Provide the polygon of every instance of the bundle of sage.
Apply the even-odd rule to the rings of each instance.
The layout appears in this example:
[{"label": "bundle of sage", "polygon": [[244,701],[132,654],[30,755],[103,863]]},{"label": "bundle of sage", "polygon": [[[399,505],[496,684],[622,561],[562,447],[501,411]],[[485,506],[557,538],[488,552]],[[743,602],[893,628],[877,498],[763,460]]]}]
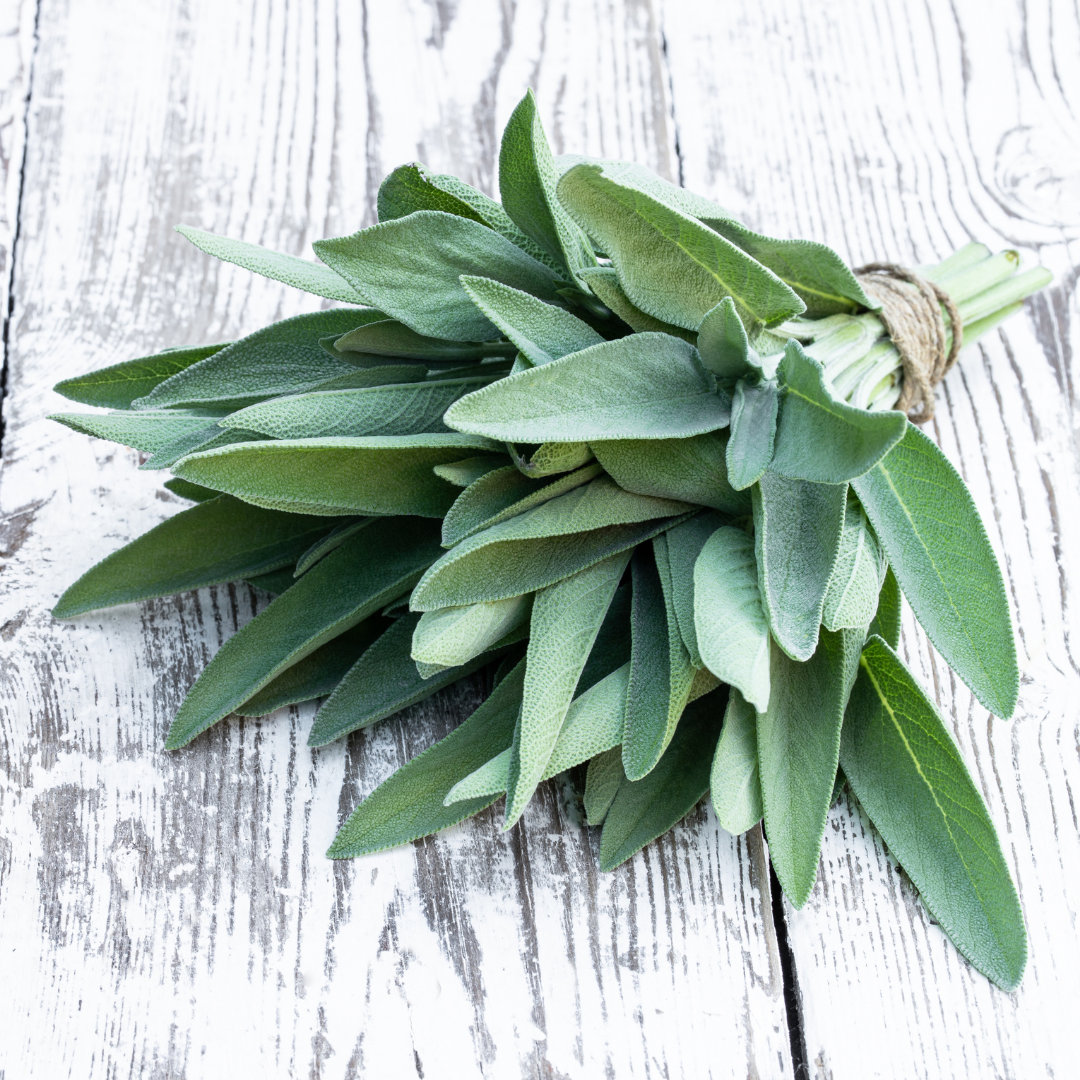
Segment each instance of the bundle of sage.
[{"label": "bundle of sage", "polygon": [[172,470],[166,488],[195,503],[94,566],[59,598],[57,618],[242,578],[276,597],[214,655],[175,716],[165,745],[177,749],[229,715],[256,716],[322,697],[308,740],[316,748],[388,717],[482,668],[494,689],[460,726],[382,783],[343,825],[328,854],[347,858],[409,841],[455,824],[505,796],[505,827],[514,825],[542,780],[584,764],[584,812],[600,833],[600,866],[610,871],[683,818],[709,792],[720,826],[736,834],[763,824],[782,890],[798,908],[811,894],[828,810],[846,783],[959,951],[1002,987],[1018,985],[1027,944],[1016,893],[988,812],[937,709],[897,655],[902,594],[937,650],[990,713],[1008,719],[1016,706],[1019,672],[1002,574],[970,494],[943,452],[911,422],[933,414],[933,386],[965,345],[1015,311],[1049,276],[975,243],[916,273],[879,265],[856,275],[824,244],[757,235],[720,207],[628,162],[552,156],[530,93],[511,115],[500,149],[500,204],[457,179],[410,163],[388,175],[378,195],[378,225],[314,244],[319,264],[181,226],[204,252],[343,305],[283,320],[232,343],[171,349],[59,383],[64,396],[111,412],[54,416],[69,427],[143,451],[145,469]]}]

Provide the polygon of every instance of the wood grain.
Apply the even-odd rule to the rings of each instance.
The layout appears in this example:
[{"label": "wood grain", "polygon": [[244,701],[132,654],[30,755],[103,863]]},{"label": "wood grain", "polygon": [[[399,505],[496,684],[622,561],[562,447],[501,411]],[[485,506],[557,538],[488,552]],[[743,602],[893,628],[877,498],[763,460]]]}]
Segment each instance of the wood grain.
[{"label": "wood grain", "polygon": [[614,875],[596,871],[596,839],[580,826],[573,792],[548,784],[517,830],[502,835],[494,814],[403,849],[335,865],[322,855],[342,818],[391,771],[458,722],[481,698],[479,680],[347,742],[313,753],[304,745],[311,709],[290,709],[262,722],[228,721],[181,753],[162,752],[163,735],[182,695],[214,650],[266,600],[242,585],[217,588],[59,624],[47,610],[66,583],[98,559],[181,507],[132,452],[72,435],[42,418],[62,403],[49,389],[57,379],[169,345],[227,339],[319,303],[205,258],[170,231],[181,221],[304,255],[312,239],[372,222],[375,188],[385,169],[416,157],[493,190],[495,136],[527,85],[535,86],[557,148],[635,158],[677,176],[669,84],[655,12],[644,0],[347,3],[238,0],[41,0],[16,269],[0,509],[5,560],[0,601],[0,935],[7,976],[0,1001],[0,1077],[400,1077],[791,1076],[789,1040],[762,837],[729,838],[705,808]]}]

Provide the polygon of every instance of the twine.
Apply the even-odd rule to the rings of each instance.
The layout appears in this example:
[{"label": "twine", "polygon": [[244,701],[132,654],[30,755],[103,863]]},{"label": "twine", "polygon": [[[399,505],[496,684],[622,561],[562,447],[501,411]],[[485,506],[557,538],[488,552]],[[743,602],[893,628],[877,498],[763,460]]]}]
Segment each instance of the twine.
[{"label": "twine", "polygon": [[[902,393],[894,408],[906,413],[911,421],[922,424],[931,419],[935,410],[934,389],[955,363],[963,341],[962,321],[956,306],[945,290],[907,268],[889,262],[873,262],[856,270],[856,276],[866,292],[882,306],[879,315],[900,355],[903,369]],[[951,346],[946,350],[946,324],[942,309],[947,313],[952,332]],[[904,286],[901,282],[914,286],[914,290]]]}]

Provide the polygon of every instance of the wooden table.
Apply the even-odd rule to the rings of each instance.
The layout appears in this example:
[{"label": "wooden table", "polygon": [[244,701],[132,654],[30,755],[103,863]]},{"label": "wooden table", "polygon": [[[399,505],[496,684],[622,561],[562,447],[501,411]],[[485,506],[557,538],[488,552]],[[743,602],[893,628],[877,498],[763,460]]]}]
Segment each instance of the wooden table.
[{"label": "wooden table", "polygon": [[[801,0],[0,0],[0,225],[6,374],[0,520],[0,1078],[629,1078],[1058,1078],[1078,1076],[1080,705],[1080,479],[1075,388],[1080,244],[1080,20],[1072,0],[845,0],[827,5]],[[580,826],[571,791],[551,783],[509,835],[491,812],[436,839],[343,864],[322,855],[344,815],[398,765],[448,730],[478,701],[478,682],[323,751],[305,747],[311,707],[221,725],[180,753],[162,751],[164,731],[185,690],[222,641],[266,602],[246,586],[221,587],[58,624],[48,608],[81,570],[183,506],[127,450],[76,435],[42,418],[64,404],[49,388],[60,378],[172,345],[229,339],[320,302],[207,259],[171,230],[180,221],[308,257],[312,240],[374,223],[377,182],[391,167],[414,158],[494,191],[498,132],[527,86],[535,87],[555,150],[634,159],[727,205],[763,231],[827,240],[852,262],[935,260],[974,237],[1052,268],[1056,284],[969,352],[943,385],[932,435],[966,477],[1003,561],[1024,671],[1020,710],[1011,724],[989,718],[906,618],[902,652],[943,708],[999,829],[1030,928],[1030,962],[1021,990],[1007,996],[971,969],[944,938],[858,808],[844,799],[830,814],[818,884],[802,912],[776,898],[759,830],[734,840],[706,807],[612,875],[596,869],[597,838]]]}]

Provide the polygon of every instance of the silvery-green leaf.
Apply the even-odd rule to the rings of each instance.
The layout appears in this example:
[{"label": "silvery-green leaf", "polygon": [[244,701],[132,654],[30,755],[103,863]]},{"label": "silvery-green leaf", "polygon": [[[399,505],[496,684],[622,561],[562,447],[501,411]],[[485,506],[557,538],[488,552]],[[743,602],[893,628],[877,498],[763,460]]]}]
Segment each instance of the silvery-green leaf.
[{"label": "silvery-green leaf", "polygon": [[754,542],[743,530],[725,526],[716,530],[703,546],[694,566],[694,624],[698,649],[705,665],[721,680],[738,688],[747,700],[761,710],[766,708],[770,699],[769,654],[769,627],[762,604],[754,551]]},{"label": "silvery-green leaf", "polygon": [[385,358],[404,359],[429,363],[462,363],[494,357],[512,357],[517,350],[513,345],[500,341],[481,341],[475,342],[443,339],[421,335],[400,321],[384,318],[357,327],[335,339],[334,348],[337,353],[344,353],[356,363],[385,364]]},{"label": "silvery-green leaf", "polygon": [[695,589],[694,578],[696,562],[706,542],[727,519],[717,513],[699,513],[665,533],[668,552],[668,563],[671,575],[672,599],[678,626],[692,663],[700,669],[705,667],[698,645],[695,622]]},{"label": "silvery-green leaf", "polygon": [[554,306],[521,291],[484,277],[463,277],[461,283],[478,307],[533,365],[543,365],[561,357],[603,342],[603,338],[587,324],[566,310]]},{"label": "silvery-green leaf", "polygon": [[460,397],[490,383],[490,378],[451,379],[347,390],[320,391],[274,399],[241,409],[220,422],[221,427],[251,430],[279,439],[294,439],[345,436],[397,436],[447,431],[441,417],[446,409]]},{"label": "silvery-green leaf", "polygon": [[935,647],[993,715],[1010,718],[1016,706],[1019,679],[1009,607],[1000,570],[979,514],[963,481],[938,447],[913,425],[909,424],[903,439],[877,465],[853,484],[906,598]]},{"label": "silvery-green leaf", "polygon": [[505,793],[510,761],[513,747],[508,747],[455,785],[443,799],[444,806],[450,806],[455,803],[483,797],[496,797]]},{"label": "silvery-green leaf", "polygon": [[495,382],[459,400],[446,412],[445,421],[451,428],[512,442],[570,442],[633,438],[681,438],[726,427],[730,416],[730,400],[716,389],[714,377],[703,369],[692,346],[667,334],[637,334],[603,343]]},{"label": "silvery-green leaf", "polygon": [[828,630],[867,628],[877,612],[879,592],[882,586],[887,566],[877,541],[861,508],[849,496],[839,554],[827,590],[822,620]]},{"label": "silvery-green leaf", "polygon": [[669,519],[692,509],[685,503],[628,494],[604,476],[464,539],[442,556],[420,582],[412,597],[413,610],[428,610],[514,596],[542,588],[648,539],[664,528]]},{"label": "silvery-green leaf", "polygon": [[748,375],[759,375],[759,367],[752,361],[753,356],[745,329],[736,309],[733,299],[729,296],[707,312],[697,330],[697,346],[703,365],[721,379],[735,380]]},{"label": "silvery-green leaf", "polygon": [[902,606],[902,596],[895,575],[889,566],[886,571],[878,597],[876,613],[867,632],[868,636],[876,634],[884,639],[894,651],[898,648],[901,628]]},{"label": "silvery-green leaf", "polygon": [[460,284],[461,275],[488,276],[553,302],[557,299],[552,272],[496,232],[478,222],[437,211],[419,211],[403,218],[378,224],[347,237],[319,241],[314,245],[318,255],[383,311],[423,336],[470,342],[488,341],[498,339],[500,331],[479,312]]},{"label": "silvery-green leaf", "polygon": [[205,427],[191,431],[162,447],[140,466],[140,470],[157,470],[170,468],[183,458],[194,453],[242,443],[253,443],[265,441],[266,437],[259,433],[240,428],[226,429],[220,427],[218,421],[210,420]]},{"label": "silvery-green leaf", "polygon": [[749,326],[776,325],[804,311],[805,305],[786,283],[739,248],[693,218],[636,189],[611,179],[605,166],[582,164],[571,169],[560,179],[557,193],[572,215],[611,257],[623,290],[637,307],[661,320],[695,331],[707,312],[726,296],[731,296],[744,323]]},{"label": "silvery-green leaf", "polygon": [[409,589],[438,551],[436,526],[429,522],[395,518],[377,522],[333,551],[224,643],[189,691],[172,723],[165,748],[179,748],[233,711],[277,677],[282,671],[381,609],[389,601]]},{"label": "silvery-green leaf", "polygon": [[160,410],[152,412],[119,411],[107,414],[85,414],[65,413],[51,414],[48,418],[76,431],[152,454],[180,438],[203,431],[223,414],[209,414],[205,411]]},{"label": "silvery-green leaf", "polygon": [[67,398],[87,405],[125,410],[136,400],[150,393],[157,385],[186,368],[221,351],[228,343],[196,347],[168,349],[158,354],[127,361],[59,382],[53,389]]},{"label": "silvery-green leaf", "polygon": [[333,309],[297,316],[270,325],[185,368],[156,386],[146,395],[132,403],[137,410],[181,407],[218,407],[233,409],[282,394],[299,392],[354,371],[356,366],[343,357],[336,359],[319,345],[319,337],[330,333],[343,333],[375,318],[385,318],[379,312],[351,309]]},{"label": "silvery-green leaf", "polygon": [[621,746],[616,746],[611,749],[592,758],[587,769],[586,784],[583,800],[587,823],[595,827],[602,823],[625,778],[622,765]]},{"label": "silvery-green leaf", "polygon": [[486,474],[505,465],[506,457],[487,454],[470,457],[450,464],[434,466],[433,470],[436,475],[458,487],[466,488]]},{"label": "silvery-green leaf", "polygon": [[780,393],[778,385],[773,381],[761,382],[739,379],[733,395],[730,434],[726,449],[727,476],[732,487],[739,492],[748,489],[762,477],[773,457]]},{"label": "silvery-green leaf", "polygon": [[337,835],[327,854],[333,858],[350,858],[408,842],[446,828],[482,810],[495,799],[489,796],[444,807],[444,798],[453,785],[509,745],[520,706],[525,663],[520,663],[493,691],[486,701],[452,733],[398,770],[360,804]]},{"label": "silvery-green leaf", "polygon": [[722,730],[713,761],[710,777],[711,799],[719,822],[724,829],[733,835],[741,835],[760,821],[764,813],[761,790],[758,757],[756,711],[733,686],[730,691]]},{"label": "silvery-green leaf", "polygon": [[512,748],[507,784],[506,829],[516,823],[544,774],[580,678],[629,557],[623,551],[537,592],[533,602],[521,718]]},{"label": "silvery-green leaf", "polygon": [[499,186],[503,207],[519,228],[566,268],[571,281],[580,269],[597,264],[587,238],[567,214],[556,193],[557,175],[552,155],[537,110],[533,93],[530,88],[512,113],[503,132],[499,161]]},{"label": "silvery-green leaf", "polygon": [[503,600],[475,604],[463,607],[444,608],[423,613],[414,633],[411,655],[418,662],[451,666],[464,664],[492,646],[506,635],[528,622],[532,599],[530,594]]},{"label": "silvery-green leaf", "polygon": [[[404,383],[421,382],[430,376],[423,364],[408,363],[379,363],[370,367],[352,367],[343,373],[304,389],[324,391],[354,389]],[[359,358],[359,354],[353,354],[345,358],[350,362]],[[340,354],[334,352],[333,356],[338,359]]]},{"label": "silvery-green leaf", "polygon": [[310,544],[336,524],[328,518],[283,513],[254,507],[226,495],[218,495],[178,513],[104,559],[80,577],[61,597],[52,612],[55,618],[71,618],[91,610],[158,597],[239,579],[253,577],[292,565]]},{"label": "silvery-green leaf", "polygon": [[542,444],[524,455],[510,442],[507,446],[515,466],[526,476],[536,479],[577,469],[594,459],[589,444],[582,442],[558,443],[551,442]]},{"label": "silvery-green leaf", "polygon": [[193,455],[182,460],[173,471],[182,478],[228,492],[256,505],[302,513],[329,514],[410,514],[442,518],[454,500],[453,487],[432,473],[433,466],[459,460],[464,451],[490,448],[487,440],[454,434],[427,434],[423,435],[290,440],[240,444]]},{"label": "silvery-green leaf", "polygon": [[601,472],[599,465],[592,465],[561,476],[550,482],[541,484],[529,479],[513,466],[505,466],[482,477],[459,495],[444,517],[442,531],[443,547],[451,547],[466,537],[513,517],[595,479]]},{"label": "silvery-green leaf", "polygon": [[634,305],[622,288],[615,270],[607,266],[585,269],[578,275],[610,310],[636,332],[664,332],[695,344],[697,333],[653,317]]},{"label": "silvery-green leaf", "polygon": [[792,339],[778,370],[785,385],[776,428],[775,448],[769,469],[784,476],[826,484],[842,484],[868,471],[899,442],[908,426],[906,415],[892,410],[871,412],[845,403],[831,393],[822,365],[804,352],[800,344]]},{"label": "silvery-green leaf", "polygon": [[174,478],[164,482],[163,486],[179,497],[192,502],[200,503],[216,497],[221,493],[215,490],[190,483],[178,478]]},{"label": "silvery-green leaf", "polygon": [[590,444],[598,461],[620,486],[634,493],[679,499],[717,509],[736,516],[751,513],[750,492],[736,491],[729,482],[726,456],[727,434],[719,431],[682,438],[662,439],[606,440]]},{"label": "silvery-green leaf", "polygon": [[827,485],[783,478],[769,469],[752,490],[756,556],[760,594],[772,634],[784,652],[796,660],[808,660],[816,648],[827,586],[839,551],[846,501],[846,485]]},{"label": "silvery-green leaf", "polygon": [[318,540],[300,556],[296,563],[294,576],[299,577],[306,572],[317,562],[358,532],[378,519],[374,517],[354,517],[345,519],[339,525]]},{"label": "silvery-green leaf", "polygon": [[356,304],[363,302],[350,285],[329,267],[293,256],[278,253],[244,241],[234,240],[186,225],[177,225],[175,229],[201,250],[219,260],[237,265],[260,275],[325,298]]},{"label": "silvery-green leaf", "polygon": [[[631,583],[627,579],[616,591],[578,684],[578,694],[583,693],[629,662],[631,654],[631,628],[632,590]],[[618,721],[621,736],[622,710],[620,707]]]}]

